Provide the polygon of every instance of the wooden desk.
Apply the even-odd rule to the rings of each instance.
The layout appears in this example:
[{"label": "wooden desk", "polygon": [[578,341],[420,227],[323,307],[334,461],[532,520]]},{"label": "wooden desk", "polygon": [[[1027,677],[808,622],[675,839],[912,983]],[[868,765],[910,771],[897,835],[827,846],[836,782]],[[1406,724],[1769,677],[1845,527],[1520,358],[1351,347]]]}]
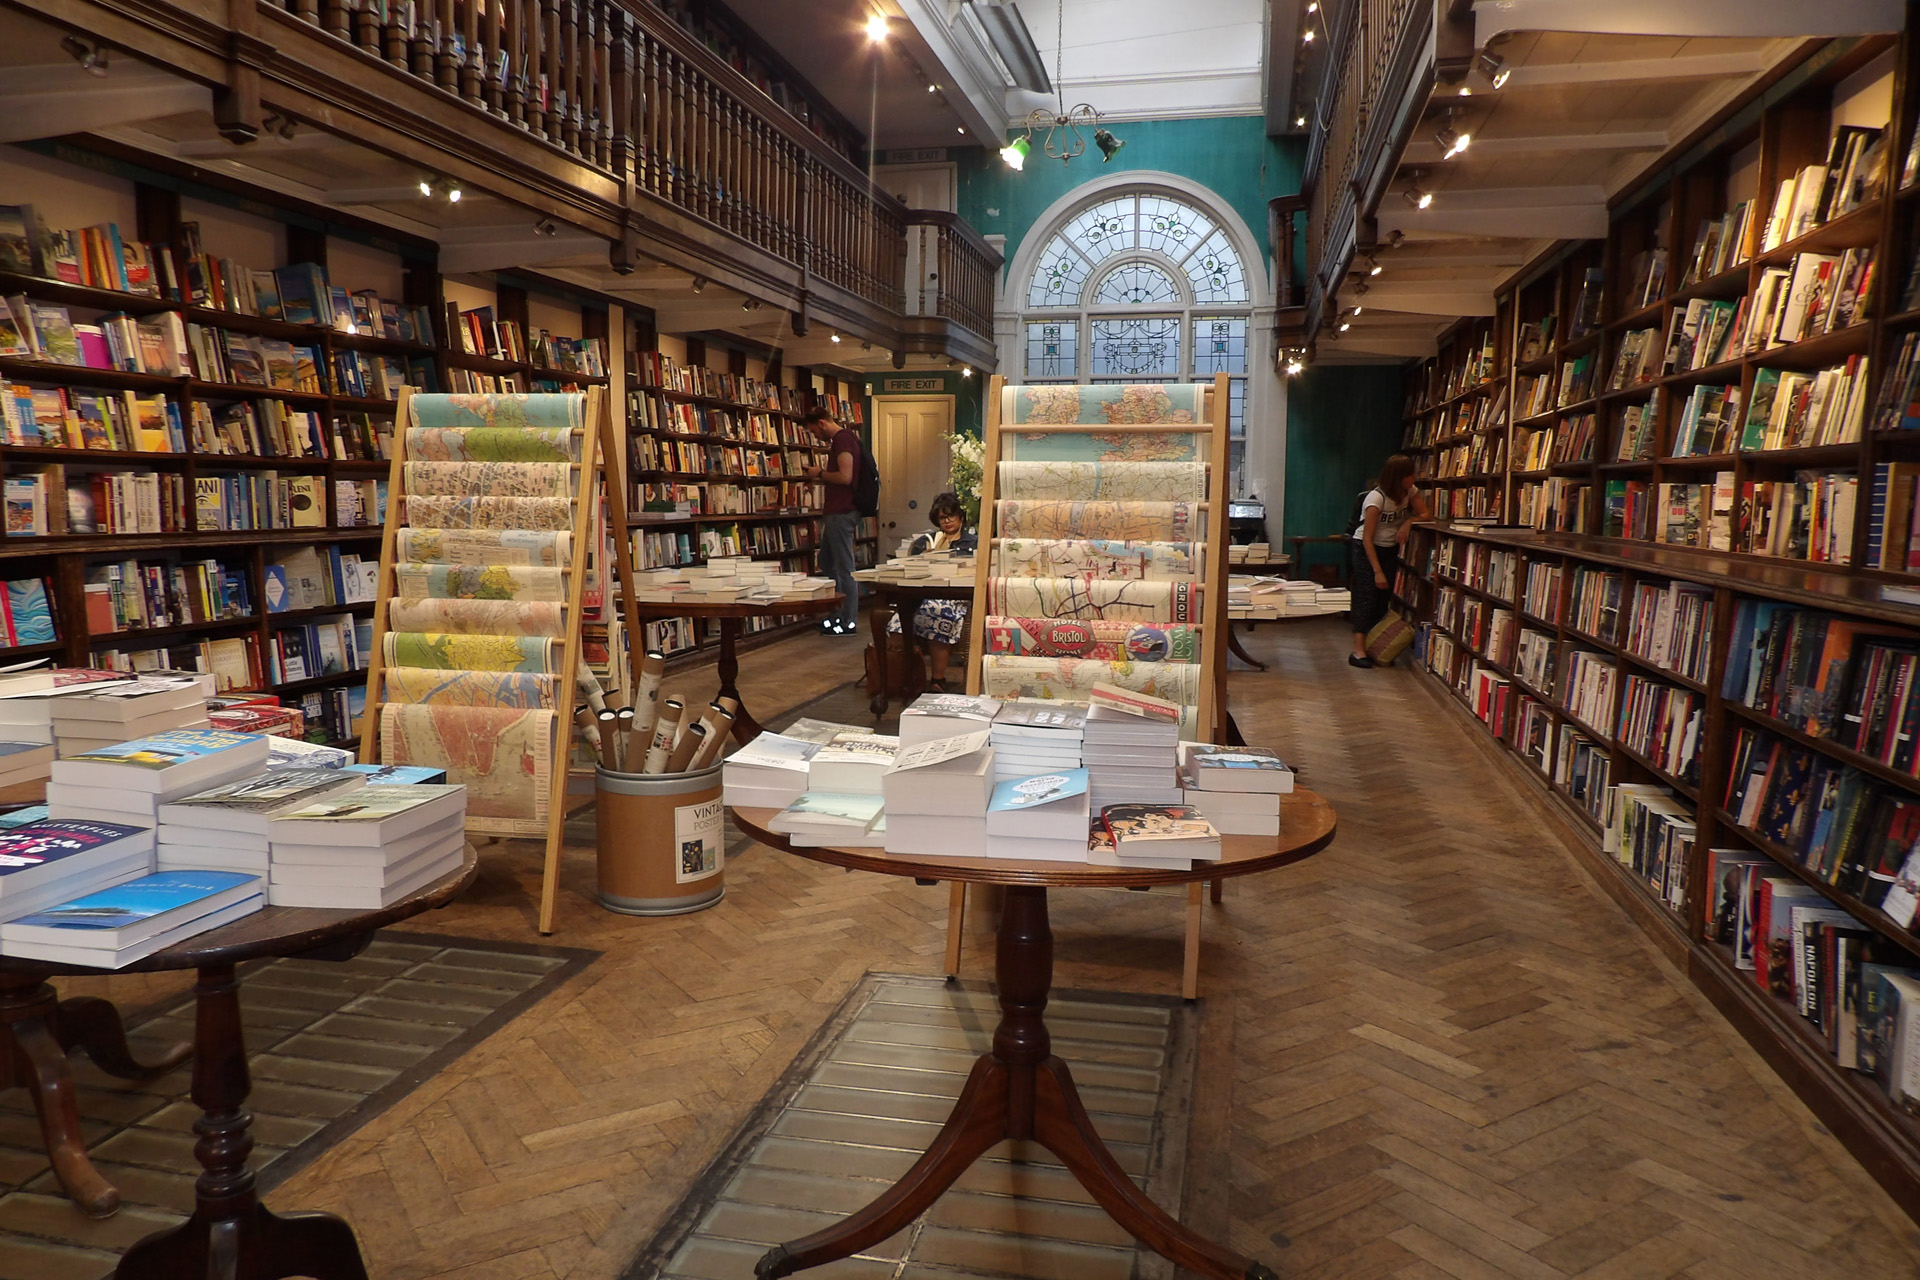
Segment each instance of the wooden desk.
[{"label": "wooden desk", "polygon": [[[50,1158],[63,1184],[87,1213],[112,1213],[119,1194],[93,1169],[80,1138],[73,1081],[63,1054],[68,1039],[85,1045],[104,1069],[128,1076],[151,1072],[129,1057],[116,1010],[103,1000],[56,1000],[49,976],[197,969],[192,1101],[202,1110],[195,1153],[204,1170],[196,1182],[196,1206],[187,1222],[138,1240],[119,1262],[116,1280],[177,1280],[181,1277],[260,1280],[300,1274],[323,1280],[367,1280],[351,1226],[336,1216],[321,1213],[273,1214],[260,1203],[249,1164],[251,1115],[244,1107],[251,1085],[243,1034],[235,966],[252,959],[282,956],[343,960],[356,956],[379,928],[450,902],[475,876],[478,855],[469,844],[461,868],[387,908],[375,911],[270,907],[113,971],[0,956],[0,979],[8,994],[11,1032],[36,1071],[34,1087]],[[106,1045],[105,1061],[93,1046]]]},{"label": "wooden desk", "polygon": [[[738,704],[731,735],[743,745],[762,733],[762,727],[748,711],[736,683],[738,673],[737,646],[743,620],[754,618],[823,616],[838,611],[845,598],[836,593],[830,597],[774,604],[638,602],[635,610],[641,619],[687,617],[698,620],[717,619],[722,624],[716,670],[721,682],[718,696],[732,699]],[[632,643],[641,644],[641,637],[634,637]]]},{"label": "wooden desk", "polygon": [[1197,882],[1265,872],[1302,860],[1330,844],[1336,827],[1332,806],[1309,790],[1282,797],[1282,835],[1277,839],[1223,836],[1224,859],[1183,870],[1119,869],[1088,864],[887,855],[883,850],[797,847],[766,829],[775,809],[735,809],[736,825],[764,844],[814,861],[883,874],[1008,886],[998,931],[995,980],[1002,1013],[990,1051],[977,1060],[958,1101],[934,1142],[908,1173],[867,1207],[814,1234],[773,1247],[755,1266],[758,1280],[771,1280],[852,1255],[892,1235],[918,1217],[978,1158],[1003,1139],[1036,1140],[1055,1154],[1116,1222],[1151,1249],[1208,1280],[1279,1280],[1272,1269],[1192,1233],[1143,1194],[1116,1162],[1094,1129],[1064,1062],[1052,1054],[1044,1013],[1052,982],[1052,944],[1047,907],[1048,888]]},{"label": "wooden desk", "polygon": [[[934,599],[973,602],[973,583],[935,582],[929,581],[908,583],[867,581],[876,593],[875,605],[869,616],[880,688],[870,704],[870,710],[877,718],[885,715],[889,701],[888,691],[887,618],[898,616],[901,623],[904,650],[910,653],[917,647],[912,627],[913,615],[920,603]],[[903,688],[903,700],[910,703],[923,690]]]}]

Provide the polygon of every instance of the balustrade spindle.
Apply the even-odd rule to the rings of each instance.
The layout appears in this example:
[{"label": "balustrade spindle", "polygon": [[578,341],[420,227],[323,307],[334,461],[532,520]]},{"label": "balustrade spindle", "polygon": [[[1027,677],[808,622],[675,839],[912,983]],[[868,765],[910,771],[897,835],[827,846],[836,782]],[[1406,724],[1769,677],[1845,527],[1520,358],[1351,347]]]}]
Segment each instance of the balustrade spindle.
[{"label": "balustrade spindle", "polygon": [[542,34],[544,78],[541,97],[541,135],[549,141],[558,143],[561,135],[562,87],[560,61],[562,56],[560,0],[539,0],[543,11]]},{"label": "balustrade spindle", "polygon": [[580,154],[580,99],[578,78],[581,70],[579,35],[579,6],[576,0],[559,0],[561,27],[559,62],[561,96],[559,101],[561,130],[560,144],[571,153]]},{"label": "balustrade spindle", "polygon": [[318,0],[297,0],[296,4],[290,1],[289,6],[297,15],[300,19],[316,26],[320,25],[320,9]]},{"label": "balustrade spindle", "polygon": [[384,29],[369,0],[351,0],[354,11],[354,24],[356,35],[356,42],[362,49],[376,57],[384,57]]},{"label": "balustrade spindle", "polygon": [[[455,52],[457,25],[455,0],[439,0],[434,43],[434,77],[439,86],[452,92],[458,92],[458,69]],[[465,7],[471,8],[470,0],[464,0]]]},{"label": "balustrade spindle", "polygon": [[619,97],[615,90],[615,71],[619,43],[614,30],[621,20],[620,10],[600,0],[595,6],[598,13],[597,30],[597,80],[595,146],[595,160],[601,167],[614,171],[623,184],[627,177],[627,162],[623,159],[616,165],[614,158],[614,136],[620,125],[613,106]]},{"label": "balustrade spindle", "polygon": [[337,38],[350,42],[353,40],[353,31],[348,4],[343,0],[326,0],[324,11],[324,24],[326,29]]},{"label": "balustrade spindle", "polygon": [[431,83],[434,78],[434,57],[442,38],[441,26],[434,0],[418,0],[413,6],[402,5],[403,29],[406,35],[406,66],[413,75]]},{"label": "balustrade spindle", "polygon": [[492,0],[462,0],[462,25],[463,41],[457,68],[460,95],[468,101],[477,104],[483,104],[481,84],[485,62],[485,47],[481,44],[480,14],[482,7],[491,7]]},{"label": "balustrade spindle", "polygon": [[633,72],[633,42],[624,10],[612,8],[608,9],[607,96],[604,108],[609,125],[608,150],[609,166],[622,184],[622,203],[629,203],[631,186],[637,179],[634,149],[635,83]]},{"label": "balustrade spindle", "polygon": [[506,0],[479,0],[485,10],[484,45],[479,63],[480,92],[484,99],[484,104],[491,114],[504,114],[505,108],[504,86],[501,82],[505,67],[503,29],[503,11]]}]

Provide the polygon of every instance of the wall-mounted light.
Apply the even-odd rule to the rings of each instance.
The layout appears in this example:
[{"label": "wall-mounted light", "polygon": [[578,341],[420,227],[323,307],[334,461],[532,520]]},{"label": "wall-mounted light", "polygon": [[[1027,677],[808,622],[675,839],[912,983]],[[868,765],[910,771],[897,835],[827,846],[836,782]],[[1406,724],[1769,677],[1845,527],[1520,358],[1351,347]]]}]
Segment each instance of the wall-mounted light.
[{"label": "wall-mounted light", "polygon": [[884,14],[875,13],[870,16],[865,25],[866,34],[869,40],[874,43],[882,43],[888,38],[890,31],[889,19]]},{"label": "wall-mounted light", "polygon": [[63,37],[60,43],[63,50],[69,54],[87,74],[104,78],[109,72],[107,47],[97,41],[92,41],[77,35],[70,34]]},{"label": "wall-mounted light", "polygon": [[1496,90],[1503,88],[1510,78],[1512,70],[1506,63],[1504,58],[1488,49],[1481,49],[1475,59],[1475,65]]},{"label": "wall-mounted light", "polygon": [[961,371],[963,378],[969,378],[974,375],[971,366],[963,366]]},{"label": "wall-mounted light", "polygon": [[1119,140],[1108,130],[1103,128],[1095,130],[1094,137],[1094,142],[1103,155],[1103,163],[1110,162],[1118,151],[1126,145],[1124,140]]},{"label": "wall-mounted light", "polygon": [[1024,134],[1013,139],[1000,150],[1000,159],[1015,171],[1021,171],[1031,150],[1030,138]]},{"label": "wall-mounted light", "polygon": [[1292,377],[1300,375],[1305,368],[1304,361],[1297,355],[1289,357],[1285,370],[1286,375]]},{"label": "wall-mounted light", "polygon": [[1431,207],[1433,200],[1433,194],[1422,189],[1420,182],[1420,177],[1417,173],[1411,177],[1407,187],[1402,194],[1405,201],[1412,207],[1419,210],[1424,210]]},{"label": "wall-mounted light", "polygon": [[1465,152],[1471,144],[1472,137],[1470,133],[1456,130],[1453,126],[1453,116],[1449,110],[1447,122],[1436,132],[1435,138],[1443,153],[1443,159],[1451,159]]},{"label": "wall-mounted light", "polygon": [[842,340],[841,336],[836,332],[830,335],[830,339],[833,344],[840,344]]},{"label": "wall-mounted light", "polygon": [[709,282],[704,276],[695,275],[692,279],[691,284],[691,289],[693,293],[697,295],[703,292]]}]

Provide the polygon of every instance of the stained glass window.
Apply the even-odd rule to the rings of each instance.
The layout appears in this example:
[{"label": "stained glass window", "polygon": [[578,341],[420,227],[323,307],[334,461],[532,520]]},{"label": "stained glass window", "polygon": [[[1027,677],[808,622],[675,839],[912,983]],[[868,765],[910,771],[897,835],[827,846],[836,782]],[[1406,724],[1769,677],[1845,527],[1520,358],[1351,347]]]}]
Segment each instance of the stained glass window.
[{"label": "stained glass window", "polygon": [[1067,319],[1026,323],[1026,376],[1029,381],[1070,380],[1077,378],[1077,319]]},{"label": "stained glass window", "polygon": [[1091,269],[1087,261],[1063,241],[1057,240],[1036,268],[1029,290],[1028,307],[1052,307],[1077,306],[1081,299],[1082,288]]},{"label": "stained glass window", "polygon": [[1247,319],[1230,317],[1196,317],[1193,322],[1193,367],[1196,378],[1207,377],[1217,373],[1242,374],[1247,373]]},{"label": "stained glass window", "polygon": [[1069,222],[1061,234],[1090,262],[1096,264],[1117,253],[1137,248],[1136,223],[1136,197],[1127,196],[1102,202],[1084,210]]},{"label": "stained glass window", "polygon": [[1177,262],[1182,260],[1213,231],[1213,223],[1197,210],[1163,196],[1149,195],[1142,197],[1139,218],[1139,247],[1159,252]]},{"label": "stained glass window", "polygon": [[1123,263],[1103,277],[1094,294],[1095,304],[1122,305],[1178,305],[1181,299],[1178,288],[1171,277],[1161,267],[1145,261],[1130,261]]},{"label": "stained glass window", "polygon": [[1091,321],[1091,375],[1096,380],[1120,377],[1152,379],[1178,377],[1180,370],[1181,346],[1181,321],[1179,317],[1100,318]]},{"label": "stained glass window", "polygon": [[1184,261],[1183,265],[1196,300],[1202,303],[1242,303],[1248,300],[1247,285],[1238,255],[1234,252],[1224,232],[1216,230]]}]

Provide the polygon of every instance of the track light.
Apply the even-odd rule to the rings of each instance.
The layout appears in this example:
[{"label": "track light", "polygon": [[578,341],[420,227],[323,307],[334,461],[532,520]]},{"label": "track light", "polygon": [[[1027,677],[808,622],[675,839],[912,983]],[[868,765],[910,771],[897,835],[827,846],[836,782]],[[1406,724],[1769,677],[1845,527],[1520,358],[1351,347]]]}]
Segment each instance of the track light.
[{"label": "track light", "polygon": [[84,72],[97,77],[105,77],[109,73],[107,48],[97,41],[92,41],[77,35],[70,34],[63,37],[60,43],[63,50],[73,57]]},{"label": "track light", "polygon": [[1317,0],[1312,0],[1306,7],[1306,13],[1313,14],[1317,12],[1319,8]]},{"label": "track light", "polygon": [[285,141],[292,141],[297,129],[297,124],[294,120],[276,113],[268,113],[263,117],[262,126],[263,132],[274,135]]},{"label": "track light", "polygon": [[882,43],[887,39],[890,32],[890,26],[888,18],[884,15],[879,13],[875,13],[870,16],[865,25],[866,34],[869,40],[874,43]]},{"label": "track light", "polygon": [[457,203],[462,199],[463,191],[459,186],[450,184],[447,188],[446,193],[446,197],[449,203]]},{"label": "track light", "polygon": [[1390,233],[1388,240],[1388,246],[1393,249],[1399,249],[1404,245],[1405,239],[1405,232],[1397,228]]},{"label": "track light", "polygon": [[535,234],[540,237],[551,238],[557,235],[557,225],[550,219],[543,218],[536,222],[534,229]]},{"label": "track light", "polygon": [[864,352],[869,352],[873,349],[871,342],[863,342],[860,349]]},{"label": "track light", "polygon": [[696,275],[692,278],[691,285],[691,289],[693,293],[697,295],[702,293],[707,286],[708,282],[707,277]]},{"label": "track light", "polygon": [[1302,32],[1302,39],[1303,43],[1311,44],[1314,39],[1314,32],[1310,27]]},{"label": "track light", "polygon": [[1415,175],[1409,179],[1408,186],[1402,194],[1405,201],[1412,207],[1419,210],[1424,210],[1432,206],[1433,194],[1425,191],[1421,188],[1419,175]]},{"label": "track light", "polygon": [[973,376],[973,369],[969,366],[963,366],[961,371],[963,378],[969,378]]},{"label": "track light", "polygon": [[1443,151],[1442,159],[1451,159],[1465,152],[1471,143],[1471,134],[1454,129],[1450,110],[1447,122],[1436,132],[1435,139]]},{"label": "track light", "polygon": [[1507,66],[1504,58],[1488,49],[1481,49],[1475,59],[1475,65],[1496,90],[1504,87],[1511,75],[1511,68]]},{"label": "track light", "polygon": [[1342,320],[1338,326],[1338,331],[1342,333],[1349,331],[1351,328],[1351,322],[1347,320]]},{"label": "track light", "polygon": [[1371,285],[1364,279],[1354,283],[1353,288],[1353,292],[1358,296],[1363,296],[1370,292]]},{"label": "track light", "polygon": [[763,305],[759,299],[749,297],[743,299],[741,306],[742,312],[754,312],[759,310]]},{"label": "track light", "polygon": [[840,344],[842,340],[841,336],[836,332],[831,334],[830,335],[830,341],[834,344]]},{"label": "track light", "polygon": [[1366,274],[1370,277],[1376,277],[1382,273],[1383,269],[1375,257],[1371,253],[1360,256],[1367,269]]},{"label": "track light", "polygon": [[1351,316],[1357,317],[1363,313],[1363,306],[1359,305],[1356,305],[1351,308],[1350,313]]},{"label": "track light", "polygon": [[934,94],[938,92],[940,86],[936,83],[931,83],[927,85],[927,92],[930,94]]},{"label": "track light", "polygon": [[419,181],[418,188],[422,197],[431,197],[434,193],[433,183],[429,180],[424,179]]},{"label": "track light", "polygon": [[1296,117],[1295,128],[1304,128],[1307,123],[1307,117],[1303,115]]},{"label": "track light", "polygon": [[1015,138],[1000,150],[1000,158],[1012,169],[1016,171],[1023,170],[1026,159],[1030,153],[1031,145],[1030,139],[1026,134]]},{"label": "track light", "polygon": [[450,203],[456,203],[461,200],[463,193],[461,188],[450,179],[442,178],[420,179],[418,186],[421,195],[427,198],[442,197]]}]

